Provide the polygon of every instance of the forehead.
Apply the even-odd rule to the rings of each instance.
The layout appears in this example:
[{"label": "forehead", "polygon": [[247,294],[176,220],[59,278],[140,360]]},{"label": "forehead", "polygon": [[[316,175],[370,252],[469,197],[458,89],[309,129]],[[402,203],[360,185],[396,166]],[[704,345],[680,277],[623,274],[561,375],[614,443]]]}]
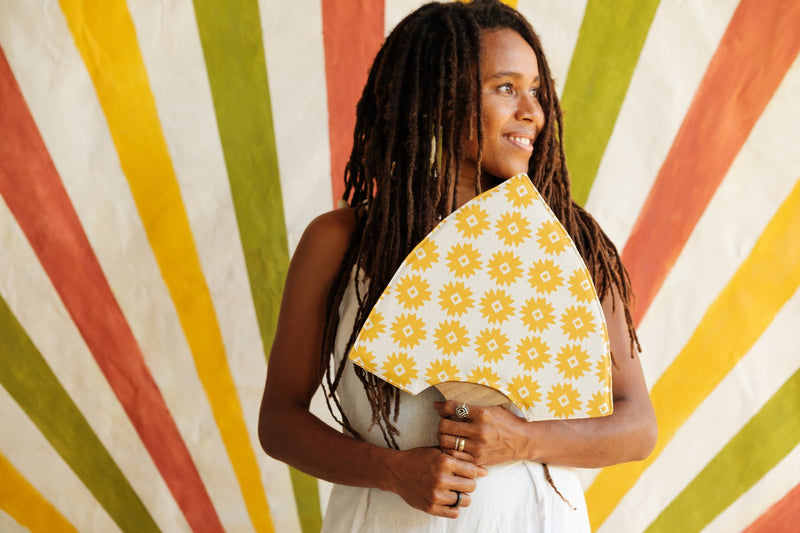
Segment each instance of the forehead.
[{"label": "forehead", "polygon": [[490,76],[499,72],[512,72],[534,77],[538,76],[538,63],[534,51],[517,31],[506,28],[495,30],[484,30],[482,34],[480,62],[484,76]]}]

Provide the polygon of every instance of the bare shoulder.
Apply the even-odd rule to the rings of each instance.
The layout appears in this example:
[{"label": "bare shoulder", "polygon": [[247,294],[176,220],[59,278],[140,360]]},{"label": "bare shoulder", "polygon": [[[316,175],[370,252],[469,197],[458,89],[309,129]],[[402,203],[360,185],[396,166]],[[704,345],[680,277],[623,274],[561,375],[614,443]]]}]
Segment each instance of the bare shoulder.
[{"label": "bare shoulder", "polygon": [[356,223],[356,209],[346,208],[327,212],[318,216],[310,222],[303,234],[294,255],[294,260],[321,260],[327,262],[340,263],[345,253],[351,239]]}]

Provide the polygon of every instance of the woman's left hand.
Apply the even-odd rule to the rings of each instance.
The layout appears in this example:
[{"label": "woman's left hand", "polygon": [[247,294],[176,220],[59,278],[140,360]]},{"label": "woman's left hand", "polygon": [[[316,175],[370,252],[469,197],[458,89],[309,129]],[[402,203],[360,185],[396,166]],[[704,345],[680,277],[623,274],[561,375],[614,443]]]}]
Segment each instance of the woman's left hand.
[{"label": "woman's left hand", "polygon": [[[456,416],[456,407],[460,402],[444,401],[433,404],[441,417],[438,435],[440,449],[458,459],[472,461],[481,466],[489,466],[516,460],[529,458],[528,446],[530,437],[526,421],[508,410],[498,406],[490,407],[468,406],[469,413],[464,419]],[[464,439],[463,444],[457,438]]]}]

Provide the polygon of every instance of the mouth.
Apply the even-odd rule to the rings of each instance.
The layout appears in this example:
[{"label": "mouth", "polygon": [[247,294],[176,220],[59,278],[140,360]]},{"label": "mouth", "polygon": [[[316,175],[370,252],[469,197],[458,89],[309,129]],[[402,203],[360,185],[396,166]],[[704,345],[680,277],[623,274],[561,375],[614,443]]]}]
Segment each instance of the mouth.
[{"label": "mouth", "polygon": [[510,142],[518,147],[527,151],[531,151],[533,148],[533,143],[534,139],[530,136],[510,135],[504,135],[504,138]]}]

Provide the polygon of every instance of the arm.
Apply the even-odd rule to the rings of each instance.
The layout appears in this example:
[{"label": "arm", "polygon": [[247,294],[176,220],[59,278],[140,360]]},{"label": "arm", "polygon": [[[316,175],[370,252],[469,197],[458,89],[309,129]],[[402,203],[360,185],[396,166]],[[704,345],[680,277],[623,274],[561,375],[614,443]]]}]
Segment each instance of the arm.
[{"label": "arm", "polygon": [[[458,516],[458,510],[447,506],[455,501],[454,490],[468,493],[475,489],[475,477],[486,472],[473,463],[457,459],[442,453],[436,448],[422,448],[400,451],[380,447],[351,438],[332,428],[309,411],[310,402],[320,383],[320,350],[327,294],[339,268],[355,224],[353,210],[339,210],[320,216],[310,224],[299,243],[288,271],[275,338],[271,349],[266,384],[259,416],[259,437],[264,450],[271,456],[314,476],[336,483],[395,491],[411,505],[432,514],[451,517]],[[469,497],[465,494],[461,506],[469,505]]]},{"label": "arm", "polygon": [[631,352],[622,300],[614,293],[603,300],[603,309],[606,317],[614,363],[612,367],[612,391],[615,411],[610,416],[587,419],[528,422],[505,409],[497,407],[482,408],[470,406],[469,422],[458,422],[446,418],[454,415],[455,402],[443,402],[436,406],[442,419],[440,423],[440,444],[443,449],[452,449],[456,434],[467,437],[464,454],[449,450],[454,456],[475,461],[484,466],[513,460],[528,459],[549,464],[593,468],[646,458],[655,446],[657,435],[656,419],[644,378],[638,355]]}]

